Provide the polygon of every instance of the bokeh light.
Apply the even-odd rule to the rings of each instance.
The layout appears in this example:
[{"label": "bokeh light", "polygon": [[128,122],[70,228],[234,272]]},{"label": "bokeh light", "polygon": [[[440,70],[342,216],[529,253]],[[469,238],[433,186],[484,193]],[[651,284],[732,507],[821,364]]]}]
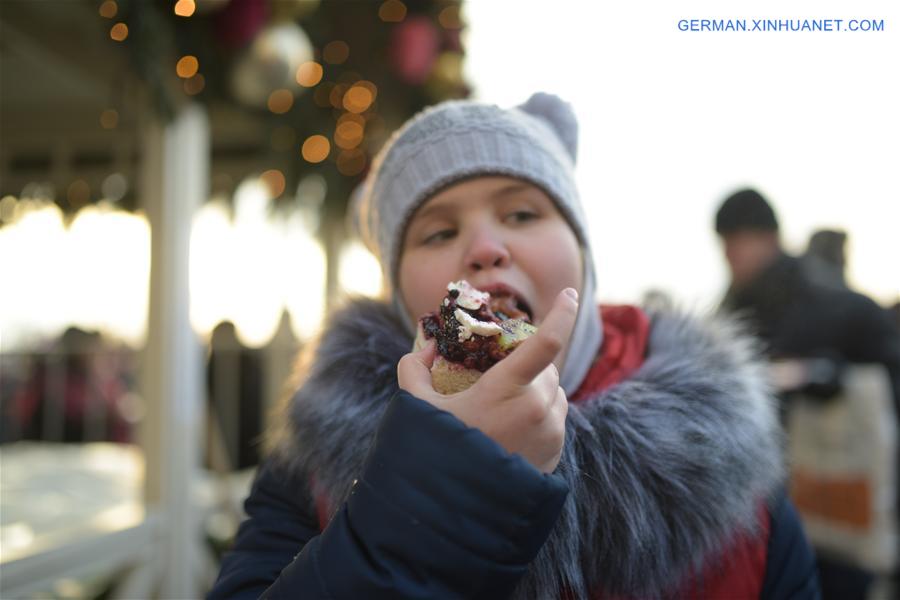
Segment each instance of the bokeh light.
[{"label": "bokeh light", "polygon": [[448,6],[440,12],[438,20],[441,26],[449,30],[454,30],[461,29],[463,25],[460,16],[460,11],[459,6]]},{"label": "bokeh light", "polygon": [[380,5],[378,14],[380,19],[385,22],[392,23],[398,23],[403,21],[406,15],[407,9],[404,3],[399,0],[387,0]]},{"label": "bokeh light", "polygon": [[83,179],[76,179],[68,186],[66,195],[67,201],[72,208],[77,209],[85,205],[90,201],[91,193],[90,185]]},{"label": "bokeh light", "polygon": [[91,206],[79,212],[68,230],[68,264],[64,265],[67,270],[61,283],[71,306],[70,322],[112,333],[132,344],[138,344],[145,334],[149,298],[150,236],[149,224],[143,217],[107,206]]},{"label": "bokeh light", "polygon": [[325,312],[325,255],[320,244],[314,239],[298,211],[294,211],[285,218],[273,218],[268,210],[270,193],[262,177],[247,179],[238,186],[234,196],[235,211],[233,220],[224,197],[207,203],[198,211],[194,220],[191,238],[191,323],[198,333],[207,337],[218,322],[232,320],[240,341],[251,347],[260,347],[269,341],[277,329],[282,307],[287,307],[295,334],[306,340],[318,330]]},{"label": "bokeh light", "polygon": [[110,36],[114,41],[121,42],[128,38],[128,28],[125,23],[119,22],[112,26],[110,30]]},{"label": "bokeh light", "polygon": [[349,57],[350,49],[348,44],[340,39],[327,43],[323,49],[323,58],[325,62],[332,64],[343,64]]},{"label": "bokeh light", "polygon": [[301,154],[305,160],[311,163],[318,163],[323,161],[327,158],[330,151],[330,144],[327,138],[322,135],[314,135],[309,137],[305,140],[301,150]]},{"label": "bokeh light", "polygon": [[343,245],[340,253],[338,277],[340,289],[347,294],[354,295],[358,294],[370,297],[378,297],[382,294],[383,278],[379,262],[358,240]]},{"label": "bokeh light", "polygon": [[279,170],[275,169],[271,169],[264,172],[260,175],[260,179],[263,183],[269,192],[270,198],[278,198],[284,193],[286,184],[284,174]]},{"label": "bokeh light", "polygon": [[301,64],[296,73],[296,80],[299,85],[309,88],[316,86],[322,79],[324,71],[321,65],[314,61],[308,61],[302,64]]},{"label": "bokeh light", "polygon": [[349,150],[344,150],[339,153],[336,160],[338,171],[345,176],[355,176],[362,172],[366,165],[367,159],[366,153],[358,148],[354,148]]},{"label": "bokeh light", "polygon": [[289,90],[285,89],[279,89],[272,92],[269,96],[267,102],[268,109],[275,114],[283,114],[288,112],[293,105],[294,101],[293,93]]},{"label": "bokeh light", "polygon": [[194,0],[178,0],[174,7],[174,13],[178,16],[185,17],[189,17],[193,15],[196,9],[196,6]]},{"label": "bokeh light", "polygon": [[335,145],[345,150],[354,148],[362,142],[364,134],[364,127],[358,122],[349,120],[345,120],[337,124],[334,136]]},{"label": "bokeh light", "polygon": [[287,266],[280,275],[283,286],[282,295],[291,317],[294,334],[301,340],[308,340],[318,332],[324,319],[326,308],[325,283],[326,279],[326,257],[323,247],[309,232],[301,214],[295,212],[282,227],[281,247]]},{"label": "bokeh light", "polygon": [[101,191],[103,198],[107,199],[114,202],[118,202],[124,197],[128,190],[128,179],[121,173],[113,173],[105,178],[101,185]]},{"label": "bokeh light", "polygon": [[114,109],[106,109],[101,113],[99,121],[102,128],[107,129],[113,129],[117,127],[119,119],[119,113]]},{"label": "bokeh light", "polygon": [[56,337],[72,324],[101,331],[136,347],[142,345],[145,334],[149,294],[150,228],[145,218],[102,204],[81,209],[67,229],[62,212],[55,204],[39,201],[19,200],[12,223],[0,229],[0,256],[21,258],[4,262],[4,277],[9,286],[0,297],[0,328],[5,348],[27,347],[35,339]]},{"label": "bokeh light", "polygon": [[111,19],[115,17],[118,11],[117,3],[113,0],[105,0],[99,7],[99,15],[105,18]]},{"label": "bokeh light", "polygon": [[337,108],[342,108],[343,104],[343,99],[344,95],[348,89],[348,85],[341,83],[333,87],[329,96],[329,100],[332,107]]},{"label": "bokeh light", "polygon": [[205,79],[203,75],[199,73],[183,82],[183,90],[189,95],[196,95],[203,91],[205,87]]},{"label": "bokeh light", "polygon": [[323,108],[326,107],[331,106],[331,95],[336,86],[333,82],[326,81],[317,86],[313,94],[313,98],[316,105]]},{"label": "bokeh light", "polygon": [[193,77],[199,71],[199,61],[194,55],[185,55],[179,59],[176,65],[176,72],[179,77],[185,79]]},{"label": "bokeh light", "polygon": [[350,88],[344,95],[342,100],[343,108],[354,113],[360,113],[364,112],[370,107],[373,102],[375,97],[370,87],[357,83]]}]

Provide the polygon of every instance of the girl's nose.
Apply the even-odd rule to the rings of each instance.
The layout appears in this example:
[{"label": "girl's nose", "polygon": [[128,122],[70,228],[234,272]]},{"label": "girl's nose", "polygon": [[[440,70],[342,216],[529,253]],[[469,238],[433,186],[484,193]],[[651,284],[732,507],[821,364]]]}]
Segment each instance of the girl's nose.
[{"label": "girl's nose", "polygon": [[466,265],[472,272],[492,268],[506,267],[510,261],[510,254],[502,238],[489,228],[483,228],[474,235],[469,245],[465,259]]}]

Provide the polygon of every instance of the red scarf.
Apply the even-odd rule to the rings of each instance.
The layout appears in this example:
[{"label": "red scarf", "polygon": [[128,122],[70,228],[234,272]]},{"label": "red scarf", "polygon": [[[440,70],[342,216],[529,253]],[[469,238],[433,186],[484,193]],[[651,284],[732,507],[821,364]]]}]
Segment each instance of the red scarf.
[{"label": "red scarf", "polygon": [[629,305],[601,305],[600,310],[603,329],[603,340],[600,352],[581,385],[570,400],[576,404],[622,381],[641,366],[646,355],[650,328],[650,321],[646,314],[638,307]]}]

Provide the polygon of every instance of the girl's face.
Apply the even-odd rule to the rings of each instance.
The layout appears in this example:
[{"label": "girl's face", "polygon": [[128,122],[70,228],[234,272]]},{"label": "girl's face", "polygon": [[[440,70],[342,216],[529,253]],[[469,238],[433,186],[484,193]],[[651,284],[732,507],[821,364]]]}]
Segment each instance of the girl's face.
[{"label": "girl's face", "polygon": [[509,290],[528,308],[534,324],[539,325],[549,311],[556,296],[567,286],[582,292],[582,255],[576,236],[547,194],[532,184],[509,177],[491,176],[466,180],[443,190],[420,206],[409,223],[404,236],[399,268],[399,290],[413,323],[425,313],[437,310],[449,282],[464,279],[483,291]]}]

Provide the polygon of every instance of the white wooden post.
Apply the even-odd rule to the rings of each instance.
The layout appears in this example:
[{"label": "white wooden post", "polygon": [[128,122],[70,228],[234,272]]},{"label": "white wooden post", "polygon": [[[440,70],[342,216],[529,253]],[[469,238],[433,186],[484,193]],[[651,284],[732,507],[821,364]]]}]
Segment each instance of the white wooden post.
[{"label": "white wooden post", "polygon": [[191,572],[191,555],[199,551],[201,531],[196,511],[192,507],[190,491],[200,465],[204,410],[203,362],[201,344],[191,328],[189,317],[189,249],[192,218],[208,194],[210,144],[208,118],[202,106],[190,105],[180,110],[175,119],[165,127],[154,121],[145,126],[143,143],[142,194],[152,233],[150,302],[147,343],[142,366],[142,385],[148,411],[141,433],[147,459],[146,496],[149,511],[159,511],[164,521],[164,534],[158,551],[164,562],[160,593],[163,598],[195,598],[201,594],[196,573]]}]

